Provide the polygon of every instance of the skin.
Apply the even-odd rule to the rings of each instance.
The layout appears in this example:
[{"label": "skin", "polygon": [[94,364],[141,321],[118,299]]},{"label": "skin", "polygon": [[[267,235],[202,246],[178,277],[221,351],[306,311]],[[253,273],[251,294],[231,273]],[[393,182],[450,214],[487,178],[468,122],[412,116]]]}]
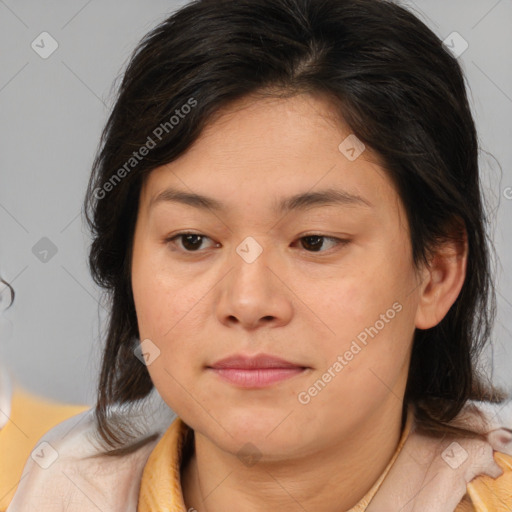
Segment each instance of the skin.
[{"label": "skin", "polygon": [[[161,353],[148,367],[152,380],[166,403],[195,431],[195,452],[181,474],[185,505],[206,512],[235,509],[246,512],[314,510],[320,512],[348,510],[366,494],[390,461],[400,439],[402,408],[414,330],[432,327],[443,318],[462,288],[466,266],[466,248],[448,244],[439,249],[428,267],[417,269],[413,265],[407,219],[399,197],[376,155],[368,148],[352,162],[337,147],[351,132],[326,97],[298,95],[287,98],[248,97],[229,106],[213,119],[191,148],[179,159],[152,171],[141,192],[133,249],[132,283],[141,341],[149,338]],[[256,354],[264,352],[309,368],[302,373],[263,389],[243,389],[224,381],[205,367],[233,353]],[[307,390],[346,352],[357,335],[374,324],[397,302],[403,307],[308,404],[299,403],[298,394]],[[330,187],[356,194],[371,204],[328,204],[285,213],[273,212],[273,201],[303,192],[316,191]],[[209,196],[225,204],[225,211],[219,212],[174,202],[150,202],[168,187]],[[235,250],[250,235],[263,249],[258,258],[249,264]],[[236,454],[248,442],[255,446],[261,459],[249,468]],[[205,235],[187,244],[183,237],[166,241],[184,230]],[[327,237],[316,241],[302,238],[314,234]],[[328,237],[350,240],[344,245]]]}]

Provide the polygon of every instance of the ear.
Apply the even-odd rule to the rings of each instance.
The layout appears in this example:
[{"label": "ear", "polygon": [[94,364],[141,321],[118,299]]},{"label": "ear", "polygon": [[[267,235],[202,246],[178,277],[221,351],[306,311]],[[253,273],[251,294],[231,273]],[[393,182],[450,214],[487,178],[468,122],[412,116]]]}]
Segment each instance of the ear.
[{"label": "ear", "polygon": [[465,280],[467,263],[467,234],[465,230],[459,228],[457,236],[442,242],[433,255],[427,267],[423,269],[423,282],[421,286],[418,306],[416,314],[415,325],[418,329],[427,329],[436,326],[445,316],[459,295]]}]

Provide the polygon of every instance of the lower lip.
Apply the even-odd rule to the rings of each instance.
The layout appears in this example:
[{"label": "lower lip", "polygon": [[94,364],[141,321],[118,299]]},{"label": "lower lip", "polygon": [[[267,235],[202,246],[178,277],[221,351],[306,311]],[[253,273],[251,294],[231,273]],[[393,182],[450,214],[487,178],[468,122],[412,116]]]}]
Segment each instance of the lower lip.
[{"label": "lower lip", "polygon": [[235,385],[246,388],[254,388],[265,387],[300,374],[305,371],[305,368],[293,367],[295,368],[274,368],[248,369],[216,368],[209,368],[221,378]]}]

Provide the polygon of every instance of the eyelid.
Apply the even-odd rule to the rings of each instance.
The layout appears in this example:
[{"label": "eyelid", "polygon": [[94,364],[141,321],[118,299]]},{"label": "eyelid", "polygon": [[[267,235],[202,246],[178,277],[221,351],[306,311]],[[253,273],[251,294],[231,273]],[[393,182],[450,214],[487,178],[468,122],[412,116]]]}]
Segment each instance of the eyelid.
[{"label": "eyelid", "polygon": [[[184,231],[186,232],[179,232],[169,236],[164,239],[164,243],[167,244],[171,243],[174,244],[174,240],[188,235],[196,235],[202,238],[203,239],[208,239],[212,240],[211,238],[206,235],[202,233],[196,232]],[[189,254],[199,253],[202,251],[190,251],[182,250],[182,249],[178,247],[178,250],[184,253]],[[218,243],[215,244],[219,245]]]},{"label": "eyelid", "polygon": [[[294,243],[304,238],[316,236],[317,237],[336,242],[335,246],[331,249],[324,251],[310,251],[304,250],[305,253],[316,255],[329,254],[330,252],[338,250],[348,244],[353,240],[350,238],[341,238],[327,235],[322,233],[313,232],[302,234],[297,237]],[[213,241],[209,236],[199,232],[186,231],[176,233],[165,238],[164,242],[167,244],[172,242],[174,245],[174,240],[187,235],[196,235],[204,239],[209,239]],[[177,250],[185,254],[200,254],[204,251],[199,250],[195,251],[182,250],[179,246]],[[217,247],[220,244],[216,243]]]},{"label": "eyelid", "polygon": [[316,254],[320,255],[324,254],[328,255],[332,252],[334,252],[342,248],[351,242],[353,240],[350,238],[343,238],[326,235],[321,233],[314,232],[310,233],[303,234],[296,239],[300,240],[304,238],[316,236],[324,239],[334,241],[336,242],[335,246],[331,249],[323,251],[304,251],[308,254],[316,255]]}]

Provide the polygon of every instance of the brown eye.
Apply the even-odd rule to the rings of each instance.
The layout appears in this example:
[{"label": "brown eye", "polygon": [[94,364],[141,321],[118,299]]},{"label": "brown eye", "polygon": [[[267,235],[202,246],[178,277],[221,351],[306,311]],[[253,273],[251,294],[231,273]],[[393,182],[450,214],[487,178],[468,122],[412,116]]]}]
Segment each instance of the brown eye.
[{"label": "brown eye", "polygon": [[322,235],[313,234],[311,235],[307,235],[300,238],[301,244],[308,252],[326,252],[326,250],[320,250],[324,248],[324,244],[325,240],[328,240],[334,242],[334,246],[339,245],[343,246],[349,243],[349,240],[335,238]]},{"label": "brown eye", "polygon": [[170,238],[167,239],[166,242],[176,245],[175,239],[181,239],[181,247],[177,246],[186,252],[197,252],[201,247],[202,242],[206,239],[210,239],[205,235],[194,233],[180,233]]}]

